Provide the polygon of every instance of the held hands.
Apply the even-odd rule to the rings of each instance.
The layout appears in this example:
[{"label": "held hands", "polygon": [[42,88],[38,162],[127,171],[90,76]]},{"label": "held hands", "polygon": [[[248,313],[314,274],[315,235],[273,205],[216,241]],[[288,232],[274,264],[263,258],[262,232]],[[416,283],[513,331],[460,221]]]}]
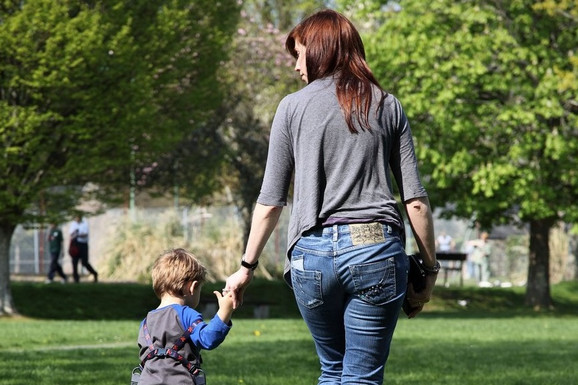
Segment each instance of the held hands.
[{"label": "held hands", "polygon": [[409,283],[407,292],[406,297],[409,304],[411,308],[411,312],[408,314],[408,318],[414,318],[422,311],[425,304],[430,301],[437,278],[437,274],[427,274],[426,277],[426,284],[425,289],[420,292],[416,293],[414,290],[413,285]]},{"label": "held hands", "polygon": [[252,280],[254,274],[252,270],[242,267],[239,270],[227,278],[225,287],[223,290],[223,294],[230,294],[232,297],[233,305],[233,309],[236,309],[242,305],[244,293],[246,288]]}]

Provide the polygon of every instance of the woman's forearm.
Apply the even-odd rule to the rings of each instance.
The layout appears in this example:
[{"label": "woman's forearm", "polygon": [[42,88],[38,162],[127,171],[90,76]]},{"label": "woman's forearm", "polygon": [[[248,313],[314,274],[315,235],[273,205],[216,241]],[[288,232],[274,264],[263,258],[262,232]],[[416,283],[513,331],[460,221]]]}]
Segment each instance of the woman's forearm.
[{"label": "woman's forearm", "polygon": [[283,206],[267,206],[257,203],[254,210],[250,232],[244,257],[245,261],[250,264],[254,264],[260,256],[266,244],[278,221],[283,209]]},{"label": "woman's forearm", "polygon": [[428,198],[425,197],[410,200],[405,205],[406,210],[408,217],[416,242],[425,265],[432,268],[436,263],[435,244],[435,239],[433,223],[433,217]]}]

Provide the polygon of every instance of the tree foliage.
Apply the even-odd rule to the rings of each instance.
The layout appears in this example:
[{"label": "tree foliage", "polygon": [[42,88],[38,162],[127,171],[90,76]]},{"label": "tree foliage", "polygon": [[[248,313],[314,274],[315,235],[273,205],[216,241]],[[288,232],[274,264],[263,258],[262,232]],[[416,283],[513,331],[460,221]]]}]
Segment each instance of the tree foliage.
[{"label": "tree foliage", "polygon": [[287,32],[303,19],[313,13],[329,5],[332,1],[322,0],[244,0],[244,10],[248,18],[247,20],[252,24],[264,27],[268,25],[273,26],[281,31]]},{"label": "tree foliage", "polygon": [[260,191],[267,155],[270,127],[278,104],[282,97],[300,88],[300,82],[294,71],[294,60],[285,50],[284,46],[286,35],[293,26],[305,17],[324,6],[328,2],[321,0],[294,0],[290,1],[266,0],[251,0],[245,2],[240,25],[234,41],[234,49],[236,53],[227,64],[227,80],[229,97],[225,102],[227,112],[226,119],[219,129],[226,152],[227,166],[224,182],[230,189],[234,201],[241,213],[244,225],[244,242],[248,237],[253,206]]},{"label": "tree foliage", "polygon": [[[216,86],[219,65],[226,57],[226,47],[236,23],[238,5],[235,0],[197,0],[193,2],[173,0],[163,2],[106,0],[71,1],[30,0],[25,2],[5,1],[0,4],[0,219],[0,314],[14,312],[9,286],[9,243],[14,228],[21,222],[43,220],[38,217],[63,208],[60,203],[74,204],[85,190],[79,187],[91,182],[99,186],[95,191],[109,199],[128,189],[130,172],[146,171],[140,165],[149,165],[163,152],[205,121],[221,99],[220,88]],[[46,204],[32,211],[39,201]]]},{"label": "tree foliage", "polygon": [[192,134],[162,157],[152,173],[147,178],[147,184],[156,186],[173,183],[179,186],[179,195],[190,201],[198,202],[204,196],[203,203],[216,203],[222,195],[207,197],[212,192],[225,190],[225,198],[239,209],[244,227],[244,239],[247,240],[253,206],[258,195],[262,180],[267,153],[269,129],[278,103],[283,96],[298,89],[299,81],[293,73],[294,61],[284,48],[285,35],[293,25],[306,15],[323,6],[325,2],[320,0],[301,1],[245,0],[242,6],[239,23],[236,30],[232,35],[231,55],[219,75],[226,91],[217,112],[199,130],[203,135]]},{"label": "tree foliage", "polygon": [[284,37],[281,31],[272,24],[256,24],[248,13],[244,13],[244,17],[233,43],[235,54],[227,64],[225,78],[229,90],[228,97],[224,102],[225,116],[218,129],[225,152],[227,164],[222,180],[231,192],[231,197],[240,211],[244,225],[244,239],[247,240],[251,219],[252,209],[260,189],[266,160],[270,127],[277,104],[284,95],[297,89],[298,83],[292,75],[292,58],[284,50]]},{"label": "tree foliage", "polygon": [[498,223],[529,223],[531,234],[527,302],[538,307],[551,306],[548,273],[548,230],[559,220],[576,223],[578,208],[575,204],[578,197],[578,59],[576,52],[578,33],[576,14],[578,1],[566,1],[557,9],[552,2],[537,2],[528,0],[496,1],[489,0],[467,1],[434,0],[424,7],[422,1],[408,0],[400,3],[382,18],[380,27],[367,35],[367,48],[370,64],[385,87],[400,97],[412,124],[422,168],[433,202],[443,207],[447,215],[472,217],[485,228]]}]

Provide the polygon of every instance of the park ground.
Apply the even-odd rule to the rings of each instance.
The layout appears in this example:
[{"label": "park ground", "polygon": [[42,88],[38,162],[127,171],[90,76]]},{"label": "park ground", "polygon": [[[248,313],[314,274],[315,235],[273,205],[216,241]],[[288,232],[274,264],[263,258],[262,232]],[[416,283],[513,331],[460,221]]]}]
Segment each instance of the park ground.
[{"label": "park ground", "polygon": [[[435,296],[425,312],[415,319],[400,318],[387,368],[385,384],[538,385],[549,384],[574,385],[578,374],[575,359],[578,355],[578,281],[553,285],[552,294],[555,305],[553,309],[537,312],[524,306],[524,287],[482,288],[474,286],[436,287]],[[128,384],[131,370],[138,362],[136,336],[140,322],[148,310],[157,306],[158,302],[149,284],[117,283],[45,284],[41,282],[13,281],[12,290],[20,316],[0,320],[0,329],[3,337],[0,341],[0,385]],[[290,289],[280,281],[255,280],[248,289],[245,306],[234,314],[234,325],[228,338],[218,349],[203,353],[209,383],[224,385],[259,385],[314,384],[318,375],[318,364],[311,338],[298,314]],[[222,282],[205,285],[203,295],[207,302],[213,289],[222,288]],[[267,318],[255,318],[254,306],[268,305]]]}]

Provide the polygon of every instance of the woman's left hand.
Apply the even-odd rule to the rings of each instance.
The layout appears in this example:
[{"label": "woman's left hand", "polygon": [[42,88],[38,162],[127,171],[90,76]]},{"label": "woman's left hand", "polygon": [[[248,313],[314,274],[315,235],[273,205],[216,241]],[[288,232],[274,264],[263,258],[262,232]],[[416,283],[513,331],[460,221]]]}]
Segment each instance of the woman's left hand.
[{"label": "woman's left hand", "polygon": [[226,293],[231,291],[233,300],[233,308],[236,309],[242,305],[243,301],[244,293],[246,288],[250,283],[253,277],[254,272],[252,270],[242,267],[239,270],[227,278],[225,287],[223,291]]}]

